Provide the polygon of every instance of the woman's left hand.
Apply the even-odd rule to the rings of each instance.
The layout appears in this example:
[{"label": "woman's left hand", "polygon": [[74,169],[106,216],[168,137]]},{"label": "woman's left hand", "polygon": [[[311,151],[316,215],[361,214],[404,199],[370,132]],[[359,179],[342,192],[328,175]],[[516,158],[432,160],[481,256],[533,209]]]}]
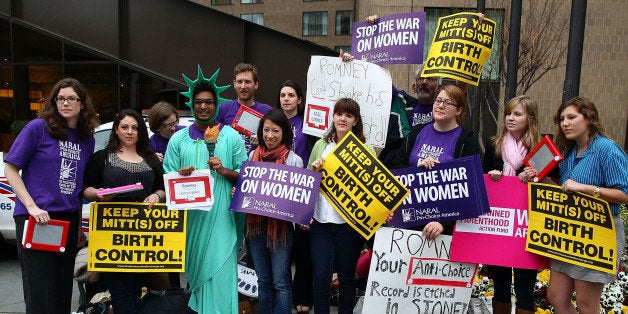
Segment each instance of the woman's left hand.
[{"label": "woman's left hand", "polygon": [[160,201],[160,197],[155,193],[152,193],[144,199],[144,203],[149,203],[148,208],[151,209],[154,203],[158,203]]},{"label": "woman's left hand", "polygon": [[562,187],[562,191],[566,193],[572,193],[581,192],[583,191],[583,187],[587,186],[577,182],[570,179],[568,179],[563,183]]},{"label": "woman's left hand", "polygon": [[424,227],[422,232],[426,237],[429,241],[434,239],[444,231],[444,228],[442,224],[438,222],[434,221],[435,222],[430,222]]}]

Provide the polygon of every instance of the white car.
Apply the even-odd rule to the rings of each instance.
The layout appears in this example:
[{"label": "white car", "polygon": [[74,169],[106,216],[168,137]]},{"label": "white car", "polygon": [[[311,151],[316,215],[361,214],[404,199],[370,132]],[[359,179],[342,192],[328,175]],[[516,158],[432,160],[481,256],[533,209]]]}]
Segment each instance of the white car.
[{"label": "white car", "polygon": [[[0,162],[0,240],[16,240],[15,223],[13,217],[13,212],[15,205],[15,195],[4,174],[4,162]],[[101,150],[107,145],[113,123],[109,122],[97,127],[94,132],[95,142],[95,151]],[[82,211],[82,217],[81,226],[83,231],[87,234],[89,230],[90,203],[83,200]],[[187,116],[185,117],[181,116],[179,120],[179,125],[188,126],[194,123],[194,118]],[[4,160],[3,152],[0,152],[0,161]],[[153,134],[149,128],[149,137]],[[147,120],[146,124],[148,128]]]}]

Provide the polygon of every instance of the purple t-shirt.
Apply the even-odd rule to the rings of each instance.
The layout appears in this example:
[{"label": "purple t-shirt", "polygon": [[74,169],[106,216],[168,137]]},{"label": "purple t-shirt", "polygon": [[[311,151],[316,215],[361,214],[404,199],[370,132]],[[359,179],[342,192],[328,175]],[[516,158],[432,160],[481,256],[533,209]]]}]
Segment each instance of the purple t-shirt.
[{"label": "purple t-shirt", "polygon": [[293,144],[292,150],[302,159],[304,164],[307,165],[311,151],[308,148],[308,140],[307,135],[302,132],[303,126],[303,116],[297,115],[289,119],[290,124],[294,135]]},{"label": "purple t-shirt", "polygon": [[[215,121],[222,124],[231,126],[231,122],[232,123],[238,111],[239,111],[240,105],[236,99],[231,101],[220,104],[220,108],[218,114]],[[265,114],[273,109],[267,104],[255,102],[253,106],[250,108],[262,114]],[[249,153],[257,147],[257,145],[252,145],[248,136],[241,135],[245,143],[247,154]]]},{"label": "purple t-shirt", "polygon": [[431,157],[441,162],[454,159],[455,145],[462,131],[462,127],[458,126],[450,131],[442,132],[436,130],[433,123],[423,127],[417,137],[409,158],[408,162],[410,166],[417,166],[420,161],[429,157]]},{"label": "purple t-shirt", "polygon": [[417,101],[411,116],[409,118],[409,123],[411,127],[421,124],[421,125],[426,124],[433,122],[433,116],[432,111],[433,107],[432,105],[426,106],[422,105]]},{"label": "purple t-shirt", "polygon": [[[37,205],[44,210],[54,212],[73,212],[80,209],[81,205],[80,193],[82,189],[84,171],[89,158],[94,151],[95,141],[93,137],[80,141],[76,140],[76,129],[69,129],[67,140],[56,140],[46,130],[45,120],[41,119],[34,119],[20,133],[4,161],[10,163],[23,170],[21,176],[29,193]],[[16,197],[14,216],[27,214],[27,210],[22,202]]]},{"label": "purple t-shirt", "polygon": [[[150,137],[149,141],[149,145],[152,150],[157,153],[165,154],[166,149],[170,138],[166,138],[164,137],[159,133],[155,133]],[[185,127],[180,125],[176,127],[176,131],[175,132],[180,130],[184,128]]]}]

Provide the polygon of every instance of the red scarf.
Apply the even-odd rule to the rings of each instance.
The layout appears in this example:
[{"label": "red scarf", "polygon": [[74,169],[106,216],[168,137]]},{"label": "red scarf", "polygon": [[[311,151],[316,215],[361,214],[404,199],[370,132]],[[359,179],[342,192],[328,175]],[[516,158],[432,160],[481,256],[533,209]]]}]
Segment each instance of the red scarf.
[{"label": "red scarf", "polygon": [[[266,229],[267,239],[267,247],[274,249],[276,248],[277,244],[286,245],[287,235],[289,227],[289,222],[274,218],[252,214],[247,214],[246,221],[246,236],[248,238],[261,233]],[[271,162],[279,164],[285,164],[289,154],[290,149],[283,144],[272,150],[269,150],[261,145],[257,147],[253,154],[251,161],[262,162]]]}]

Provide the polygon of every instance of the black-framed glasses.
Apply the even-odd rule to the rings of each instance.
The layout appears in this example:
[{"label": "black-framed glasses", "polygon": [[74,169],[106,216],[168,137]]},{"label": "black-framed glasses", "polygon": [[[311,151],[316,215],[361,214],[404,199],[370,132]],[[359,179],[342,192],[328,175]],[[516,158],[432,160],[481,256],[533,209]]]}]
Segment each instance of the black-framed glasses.
[{"label": "black-framed glasses", "polygon": [[66,98],[64,97],[55,97],[55,102],[60,105],[64,103],[66,100],[69,104],[73,105],[81,101],[81,100],[82,99],[71,96]]},{"label": "black-framed glasses", "polygon": [[175,121],[171,123],[165,124],[161,124],[161,125],[164,129],[168,129],[177,127],[179,125],[179,121],[177,121],[179,120]]},{"label": "black-framed glasses", "polygon": [[434,105],[437,106],[442,104],[444,107],[448,108],[452,106],[457,106],[457,104],[456,104],[450,100],[446,99],[444,99],[437,97],[435,100]]},{"label": "black-framed glasses", "polygon": [[205,104],[209,106],[215,104],[215,100],[211,99],[196,99],[192,102],[197,106],[202,106],[200,105]]}]

